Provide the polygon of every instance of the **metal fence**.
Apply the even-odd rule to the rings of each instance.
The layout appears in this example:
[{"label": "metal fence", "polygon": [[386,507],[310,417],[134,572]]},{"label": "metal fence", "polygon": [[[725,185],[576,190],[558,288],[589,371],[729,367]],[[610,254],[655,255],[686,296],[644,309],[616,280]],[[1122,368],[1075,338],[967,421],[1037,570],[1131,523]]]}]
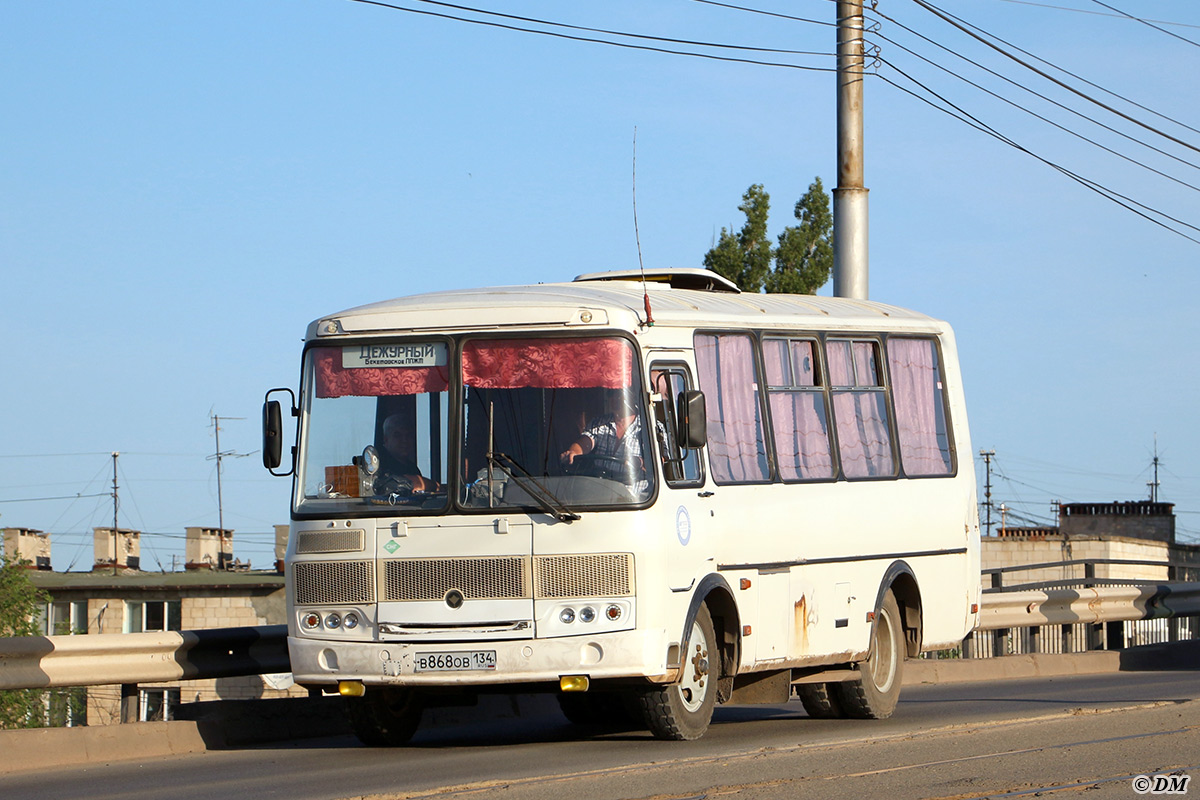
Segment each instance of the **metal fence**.
[{"label": "metal fence", "polygon": [[[1031,565],[985,571],[985,576],[1039,568],[1084,565],[1084,577],[1005,587],[1001,579],[991,578],[992,586],[985,590],[978,628],[955,649],[925,655],[931,658],[982,658],[1031,653],[1073,653],[1099,649],[1118,650],[1131,646],[1200,638],[1200,582],[1173,582],[1132,585],[1118,579],[1095,577],[1096,564],[1149,564],[1171,568],[1170,563],[1108,560]],[[290,669],[286,644],[286,625],[246,628],[214,629],[168,633],[106,634],[0,638],[0,690],[121,685],[123,722],[137,719],[138,684],[168,681],[287,673]]]},{"label": "metal fence", "polygon": [[[1178,560],[1090,559],[1008,566],[983,570],[984,600],[980,625],[957,648],[925,654],[927,658],[982,658],[1040,653],[1065,654],[1101,650],[1119,650],[1134,646],[1200,639],[1200,564]],[[1166,582],[1149,584],[1145,579],[1098,574],[1105,567],[1109,573],[1138,568],[1162,572]],[[1063,578],[1012,583],[1011,578],[1018,573],[1059,572]]]}]

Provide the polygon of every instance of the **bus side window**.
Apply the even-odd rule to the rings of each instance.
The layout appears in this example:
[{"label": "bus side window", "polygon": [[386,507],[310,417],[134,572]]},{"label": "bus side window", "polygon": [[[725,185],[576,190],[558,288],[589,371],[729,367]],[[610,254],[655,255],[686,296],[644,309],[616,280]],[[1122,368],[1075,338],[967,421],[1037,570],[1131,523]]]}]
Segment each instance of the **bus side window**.
[{"label": "bus side window", "polygon": [[690,388],[688,373],[683,366],[654,364],[651,369],[651,397],[654,420],[654,434],[661,458],[664,478],[669,486],[697,485],[703,482],[698,450],[689,450],[681,447],[677,437],[678,425],[675,412],[679,396]]}]

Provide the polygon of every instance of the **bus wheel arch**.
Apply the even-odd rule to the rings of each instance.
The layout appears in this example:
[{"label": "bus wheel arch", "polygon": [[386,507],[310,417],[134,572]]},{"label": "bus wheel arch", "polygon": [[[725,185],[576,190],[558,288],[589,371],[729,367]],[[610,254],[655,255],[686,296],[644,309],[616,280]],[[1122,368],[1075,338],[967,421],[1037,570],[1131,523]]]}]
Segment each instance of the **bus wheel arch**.
[{"label": "bus wheel arch", "polygon": [[676,681],[641,691],[638,695],[644,722],[656,738],[667,740],[695,740],[702,736],[710,724],[718,693],[719,658],[717,652],[719,645],[708,605],[701,603],[681,640],[679,672]]},{"label": "bus wheel arch", "polygon": [[684,624],[684,631],[689,631],[701,606],[707,606],[714,627],[720,654],[718,681],[718,703],[727,702],[732,694],[734,677],[737,673],[740,661],[741,641],[741,624],[737,605],[732,591],[726,581],[718,574],[712,573],[702,579],[693,595]]},{"label": "bus wheel arch", "polygon": [[916,658],[920,656],[923,637],[923,610],[920,591],[914,572],[906,562],[900,560],[893,563],[885,574],[877,593],[874,609],[880,609],[886,593],[890,590],[899,607],[904,635],[906,658]]},{"label": "bus wheel arch", "polygon": [[905,562],[899,561],[892,564],[881,583],[874,607],[867,658],[858,664],[860,678],[835,685],[837,704],[846,716],[863,719],[881,719],[889,717],[895,709],[902,686],[904,659],[919,654],[921,633],[921,611],[919,590],[911,569]]},{"label": "bus wheel arch", "polygon": [[674,740],[691,740],[699,738],[708,728],[716,704],[727,700],[732,693],[733,677],[737,670],[740,644],[738,636],[740,623],[735,602],[727,584],[719,575],[710,574],[702,580],[693,595],[681,634],[678,655],[679,674],[676,681],[640,692],[639,698],[644,721],[656,738]]}]

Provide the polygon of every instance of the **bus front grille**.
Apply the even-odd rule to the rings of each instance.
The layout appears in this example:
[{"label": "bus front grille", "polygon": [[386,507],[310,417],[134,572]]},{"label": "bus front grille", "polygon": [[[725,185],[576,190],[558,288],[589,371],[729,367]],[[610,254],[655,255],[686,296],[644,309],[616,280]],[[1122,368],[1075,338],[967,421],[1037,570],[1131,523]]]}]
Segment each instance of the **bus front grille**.
[{"label": "bus front grille", "polygon": [[294,563],[292,567],[295,590],[295,604],[301,605],[354,604],[371,603],[375,602],[375,586],[373,561],[358,561],[306,562]]},{"label": "bus front grille", "polygon": [[383,601],[441,600],[452,590],[460,591],[466,600],[529,598],[529,559],[521,556],[503,556],[499,557],[408,559],[384,561]]},{"label": "bus front grille", "polygon": [[466,599],[551,599],[631,596],[633,592],[633,555],[626,553],[567,555],[528,557],[514,556],[463,558],[396,559],[383,562],[382,601],[442,600],[451,589],[460,591]]},{"label": "bus front grille", "polygon": [[332,530],[330,531],[303,531],[297,534],[296,551],[299,554],[313,554],[343,552],[361,552],[364,548],[364,530]]},{"label": "bus front grille", "polygon": [[633,594],[633,554],[612,553],[608,554],[546,556],[535,559],[536,590],[538,598],[572,598],[628,596]]}]

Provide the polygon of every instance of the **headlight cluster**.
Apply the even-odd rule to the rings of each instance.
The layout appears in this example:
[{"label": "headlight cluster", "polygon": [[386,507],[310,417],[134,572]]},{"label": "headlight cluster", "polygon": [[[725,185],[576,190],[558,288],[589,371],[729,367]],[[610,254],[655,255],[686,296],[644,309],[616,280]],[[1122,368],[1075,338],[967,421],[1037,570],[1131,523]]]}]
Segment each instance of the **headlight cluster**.
[{"label": "headlight cluster", "polygon": [[[577,619],[580,624],[591,624],[597,619],[598,613],[595,607],[587,604],[577,611],[572,607],[565,607],[560,610],[558,618],[562,624],[573,624]],[[605,606],[603,613],[604,617],[608,622],[617,622],[621,620],[625,613],[623,608],[616,603]]]},{"label": "headlight cluster", "polygon": [[329,630],[335,630],[339,629],[352,630],[357,629],[362,622],[358,612],[352,611],[341,613],[334,611],[323,614],[313,611],[303,613],[300,619],[302,627],[306,630],[312,631],[323,627]]}]

